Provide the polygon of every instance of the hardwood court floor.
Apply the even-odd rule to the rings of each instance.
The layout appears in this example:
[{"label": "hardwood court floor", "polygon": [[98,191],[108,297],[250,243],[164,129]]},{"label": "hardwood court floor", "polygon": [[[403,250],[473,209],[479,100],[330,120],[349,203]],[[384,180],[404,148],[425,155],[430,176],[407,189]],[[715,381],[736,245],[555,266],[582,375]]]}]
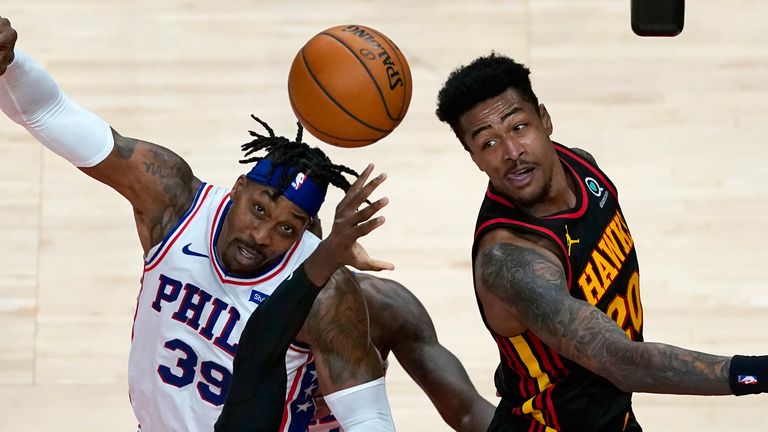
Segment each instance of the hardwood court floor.
[{"label": "hardwood court floor", "polygon": [[[411,288],[430,311],[442,342],[462,360],[484,397],[496,402],[491,376],[499,358],[481,323],[472,293],[469,258],[474,219],[486,183],[446,126],[433,115],[436,92],[452,68],[492,49],[520,59],[532,67],[534,88],[554,119],[556,141],[590,150],[617,184],[641,261],[646,338],[724,355],[768,353],[766,283],[768,200],[765,163],[768,111],[768,3],[758,0],[688,1],[685,32],[675,39],[641,39],[629,31],[629,0],[271,1],[137,0],[3,0],[0,14],[11,18],[19,32],[19,46],[45,65],[72,98],[101,115],[121,133],[166,145],[187,159],[201,179],[228,186],[244,169],[237,164],[239,144],[248,140],[246,130],[256,126],[247,115],[257,113],[283,135],[295,133],[285,85],[289,66],[301,44],[322,29],[345,22],[369,25],[391,37],[408,56],[415,83],[409,116],[391,136],[371,147],[351,151],[326,147],[333,159],[359,169],[371,160],[391,175],[382,190],[391,198],[387,225],[364,243],[374,255],[396,262],[397,270],[389,275]],[[136,427],[127,396],[126,370],[132,316],[141,268],[141,252],[127,202],[36,144],[20,127],[0,119],[0,431],[132,431]],[[768,422],[767,397],[719,398],[636,395],[636,413],[648,431],[697,431],[764,430]],[[388,377],[389,397],[399,430],[440,431],[448,429],[419,389],[394,361]],[[329,220],[333,205],[322,214]]]}]

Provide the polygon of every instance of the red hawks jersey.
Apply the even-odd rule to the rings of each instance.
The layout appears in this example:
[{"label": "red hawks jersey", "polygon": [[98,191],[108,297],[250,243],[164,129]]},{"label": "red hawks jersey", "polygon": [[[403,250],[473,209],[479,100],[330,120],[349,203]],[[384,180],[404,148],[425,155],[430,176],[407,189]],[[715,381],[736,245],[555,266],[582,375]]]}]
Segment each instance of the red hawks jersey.
[{"label": "red hawks jersey", "polygon": [[[574,208],[544,217],[534,217],[524,212],[489,186],[478,216],[472,255],[477,259],[477,247],[483,235],[494,229],[502,228],[540,236],[551,242],[559,252],[570,294],[595,306],[616,322],[632,341],[642,341],[643,315],[639,289],[639,268],[633,239],[619,205],[616,187],[599,168],[564,146],[554,144],[561,164],[576,186],[576,204]],[[606,431],[639,430],[631,410],[631,394],[624,393],[608,381],[564,357],[549,347],[530,331],[509,338],[496,333],[485,323],[498,346],[501,362],[496,375],[496,385],[502,400],[496,417],[501,424],[532,432],[571,431]],[[485,320],[482,304],[478,301],[481,314]]]},{"label": "red hawks jersey", "polygon": [[[241,333],[250,315],[308,256],[317,246],[320,240],[308,231],[271,267],[255,278],[246,279],[230,274],[224,269],[215,252],[215,244],[231,203],[227,190],[204,183],[200,187],[191,207],[165,239],[150,250],[145,261],[141,290],[138,296],[129,361],[129,392],[134,411],[143,432],[211,432],[220,413],[232,373],[233,360]],[[293,343],[285,357],[287,375],[286,402],[280,431],[304,431],[314,412],[311,395],[317,385],[312,355],[308,347]]]}]

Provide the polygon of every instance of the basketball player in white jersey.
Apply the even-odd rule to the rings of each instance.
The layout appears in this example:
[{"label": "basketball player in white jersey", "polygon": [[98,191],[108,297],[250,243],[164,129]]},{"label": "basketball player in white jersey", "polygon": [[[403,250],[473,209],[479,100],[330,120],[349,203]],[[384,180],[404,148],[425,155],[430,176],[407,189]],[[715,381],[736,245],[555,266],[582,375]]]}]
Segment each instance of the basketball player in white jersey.
[{"label": "basketball player in white jersey", "polygon": [[[320,207],[328,184],[350,187],[341,173],[352,171],[330,163],[318,149],[277,137],[257,137],[254,146],[270,151],[247,174],[239,177],[231,191],[201,182],[182,158],[162,146],[121,136],[102,119],[69,100],[46,71],[25,54],[14,50],[16,35],[7,19],[0,18],[0,108],[8,117],[26,128],[38,141],[91,176],[116,190],[131,203],[146,263],[137,304],[129,366],[129,395],[142,431],[211,431],[226,397],[232,371],[232,361],[246,320],[263,301],[267,303],[282,281],[299,280],[322,288],[336,269],[345,264],[368,270],[389,269],[391,264],[371,259],[355,240],[383,224],[383,218],[372,216],[388,202],[383,198],[356,210],[385,178],[382,174],[366,184],[373,167],[369,165],[338,206],[333,231],[323,243],[305,229]],[[340,422],[349,431],[394,431],[384,388],[380,358],[369,341],[365,306],[354,284],[336,283],[344,277],[333,277],[308,313],[315,326],[301,329],[301,341],[290,346],[282,363],[285,405],[278,415],[279,428],[259,430],[302,431],[310,419],[302,413],[310,408],[298,400],[319,385]],[[274,329],[279,333],[285,320],[275,320]],[[280,152],[282,146],[294,145],[291,151]]]}]

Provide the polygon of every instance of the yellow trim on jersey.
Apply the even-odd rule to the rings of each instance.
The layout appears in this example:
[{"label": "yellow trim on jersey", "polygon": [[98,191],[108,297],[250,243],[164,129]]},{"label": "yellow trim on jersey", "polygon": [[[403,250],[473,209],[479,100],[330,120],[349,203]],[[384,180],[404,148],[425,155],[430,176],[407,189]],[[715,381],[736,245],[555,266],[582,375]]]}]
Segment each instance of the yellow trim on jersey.
[{"label": "yellow trim on jersey", "polygon": [[509,339],[526,367],[531,377],[535,378],[537,380],[539,391],[543,391],[551,385],[549,376],[541,370],[540,366],[529,345],[522,336],[518,335],[519,336],[510,337]]},{"label": "yellow trim on jersey", "polygon": [[[547,373],[543,372],[531,348],[521,335],[508,338],[523,362],[531,377],[537,380],[539,391],[543,391],[551,385],[550,379]],[[533,398],[529,398],[522,406],[522,413],[530,415],[541,424],[545,426],[545,432],[556,432],[558,430],[548,427],[541,410],[534,409],[533,404]]]}]

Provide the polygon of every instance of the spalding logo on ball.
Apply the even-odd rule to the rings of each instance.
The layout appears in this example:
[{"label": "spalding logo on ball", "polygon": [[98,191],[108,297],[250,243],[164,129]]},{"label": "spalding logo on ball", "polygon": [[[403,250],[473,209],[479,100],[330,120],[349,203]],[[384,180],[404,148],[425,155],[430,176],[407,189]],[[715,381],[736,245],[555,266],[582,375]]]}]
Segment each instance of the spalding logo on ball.
[{"label": "spalding logo on ball", "polygon": [[412,88],[411,73],[405,57],[391,40],[376,30],[360,25],[345,25],[330,28],[318,34],[308,41],[296,56],[291,67],[288,82],[289,97],[294,112],[306,130],[319,139],[327,143],[344,147],[360,147],[376,142],[390,133],[403,119],[410,103]]}]

